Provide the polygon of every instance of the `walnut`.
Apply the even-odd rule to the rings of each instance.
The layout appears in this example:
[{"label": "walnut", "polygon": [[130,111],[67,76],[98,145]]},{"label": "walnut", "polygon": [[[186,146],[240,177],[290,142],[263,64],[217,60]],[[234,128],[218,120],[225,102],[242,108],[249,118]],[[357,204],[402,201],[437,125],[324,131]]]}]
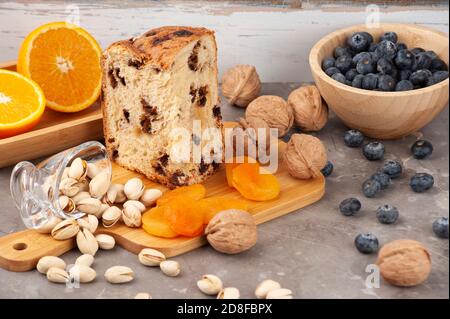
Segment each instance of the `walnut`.
[{"label": "walnut", "polygon": [[277,128],[278,130],[279,137],[284,136],[290,129],[292,127],[294,118],[292,109],[285,100],[280,97],[276,96],[267,95],[265,96],[261,96],[252,101],[248,106],[246,110],[246,118],[252,118],[254,117],[263,119],[272,128]]},{"label": "walnut", "polygon": [[391,284],[404,287],[409,287],[418,285],[427,279],[431,271],[431,260],[430,255],[426,248],[419,242],[412,240],[396,240],[383,246],[379,252],[377,262],[376,262],[380,269],[380,273],[385,280]]},{"label": "walnut", "polygon": [[262,129],[265,134],[264,138],[265,146],[265,151],[269,150],[271,141],[270,129],[266,122],[263,119],[252,117],[246,119],[242,118],[239,119],[239,125],[233,129],[233,135],[237,138],[233,141],[234,153],[238,156],[249,155],[249,148],[250,144],[258,153],[258,138],[260,137],[258,129]]},{"label": "walnut", "polygon": [[253,216],[242,210],[231,209],[220,212],[216,215],[213,218],[206,227],[205,234],[208,241],[214,249],[220,252],[228,254],[234,254],[242,252],[249,249],[255,245],[257,241],[257,228]]},{"label": "walnut", "polygon": [[328,106],[322,98],[319,91],[315,85],[310,85],[308,86],[304,86],[292,91],[288,98],[288,103],[293,110],[294,116],[294,123],[304,131],[318,131],[324,127],[327,122],[328,116]]},{"label": "walnut", "polygon": [[230,104],[241,107],[245,107],[260,94],[260,80],[257,72],[254,66],[248,65],[238,65],[226,71],[222,78],[222,94],[226,97]]},{"label": "walnut", "polygon": [[284,160],[287,166],[288,172],[294,177],[301,179],[315,178],[321,176],[321,169],[327,164],[327,152],[322,142],[317,138],[313,136],[305,134],[293,134],[287,145],[284,155]]}]

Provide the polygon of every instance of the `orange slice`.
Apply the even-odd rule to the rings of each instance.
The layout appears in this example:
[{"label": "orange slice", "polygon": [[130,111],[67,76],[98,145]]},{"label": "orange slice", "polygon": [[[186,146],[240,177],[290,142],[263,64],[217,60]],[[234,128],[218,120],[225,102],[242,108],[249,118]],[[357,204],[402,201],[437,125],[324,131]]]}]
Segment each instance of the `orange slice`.
[{"label": "orange slice", "polygon": [[0,70],[0,138],[8,137],[29,131],[39,122],[45,109],[45,96],[38,84],[31,80],[16,72],[4,70]]},{"label": "orange slice", "polygon": [[56,111],[65,112],[78,112],[92,105],[99,96],[101,88],[101,70],[100,63],[101,49],[96,40],[85,30],[75,25],[64,22],[55,22],[41,26],[30,33],[25,39],[20,49],[17,65],[18,72],[32,79],[40,85],[45,94],[48,107]]}]

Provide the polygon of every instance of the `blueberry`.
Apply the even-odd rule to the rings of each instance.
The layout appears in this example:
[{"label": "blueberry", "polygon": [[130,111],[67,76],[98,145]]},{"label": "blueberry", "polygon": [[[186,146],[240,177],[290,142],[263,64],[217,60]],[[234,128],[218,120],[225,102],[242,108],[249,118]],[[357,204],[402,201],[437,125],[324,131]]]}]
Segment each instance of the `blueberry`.
[{"label": "blueberry", "polygon": [[430,70],[422,69],[417,71],[416,71],[411,74],[410,79],[409,79],[414,86],[418,86],[422,87],[426,85],[428,78],[432,77],[433,75]]},{"label": "blueberry", "polygon": [[378,53],[380,57],[384,57],[392,60],[396,55],[397,51],[397,47],[395,43],[391,41],[387,40],[384,40],[380,42],[376,51],[377,55]]},{"label": "blueberry", "polygon": [[440,217],[433,222],[432,228],[437,237],[442,238],[449,238],[449,223],[448,218],[444,217]]},{"label": "blueberry", "polygon": [[410,76],[411,76],[412,72],[411,70],[400,70],[398,77],[398,78],[400,81],[405,80],[409,80]]},{"label": "blueberry", "polygon": [[360,61],[365,58],[370,58],[373,56],[368,52],[361,52],[357,54],[352,58],[353,62],[355,65]]},{"label": "blueberry", "polygon": [[345,76],[348,81],[350,81],[350,86],[351,84],[351,83],[358,73],[356,69],[351,69],[345,73]]},{"label": "blueberry", "polygon": [[384,74],[379,77],[378,86],[378,88],[382,91],[394,91],[396,87],[396,81],[392,76],[387,74]]},{"label": "blueberry", "polygon": [[341,213],[346,216],[352,216],[356,213],[361,209],[361,203],[358,199],[354,198],[347,198],[340,203],[339,208]]},{"label": "blueberry", "polygon": [[380,192],[382,188],[380,183],[377,180],[369,179],[362,184],[362,190],[364,195],[368,198],[372,198],[374,197]]},{"label": "blueberry", "polygon": [[333,79],[341,83],[346,84],[346,79],[344,75],[340,73],[336,73],[331,76],[332,78]]},{"label": "blueberry", "polygon": [[339,57],[338,57],[335,62],[335,66],[344,74],[353,67],[353,61],[351,57],[346,55],[344,55]]},{"label": "blueberry", "polygon": [[442,60],[438,58],[434,59],[433,59],[430,66],[430,70],[432,70],[432,72],[439,71],[448,71],[448,67],[446,63]]},{"label": "blueberry", "polygon": [[384,156],[385,150],[385,146],[380,142],[371,142],[363,146],[362,150],[363,154],[368,160],[373,161],[382,159]]},{"label": "blueberry", "polygon": [[397,43],[397,50],[405,50],[407,49],[407,45],[403,43]]},{"label": "blueberry", "polygon": [[429,77],[431,78],[428,78],[426,82],[425,87],[428,87],[433,85],[437,83],[433,77]]},{"label": "blueberry", "polygon": [[372,35],[368,32],[360,32],[360,34],[364,35],[367,39],[369,44],[372,44],[374,41],[374,39]]},{"label": "blueberry", "polygon": [[375,68],[371,58],[363,58],[357,63],[356,68],[356,69],[358,73],[363,75],[367,74],[372,73],[375,71]]},{"label": "blueberry", "polygon": [[334,167],[334,166],[331,161],[327,161],[326,165],[323,167],[321,171],[324,177],[327,177],[332,174]]},{"label": "blueberry", "polygon": [[364,141],[364,136],[360,131],[352,129],[347,131],[344,136],[344,141],[347,146],[352,147],[357,147],[361,146]]},{"label": "blueberry", "polygon": [[358,74],[353,80],[351,85],[356,88],[362,88],[362,81],[364,77],[364,75]]},{"label": "blueberry", "polygon": [[410,185],[413,191],[419,193],[420,193],[424,192],[433,187],[434,183],[434,179],[432,175],[425,173],[416,173],[415,175],[411,177],[410,181]]},{"label": "blueberry", "polygon": [[415,59],[413,64],[412,66],[412,70],[415,71],[423,69],[427,69],[430,68],[432,60],[429,55],[426,54],[426,52],[422,52],[415,55]]},{"label": "blueberry", "polygon": [[377,62],[377,71],[383,74],[391,74],[394,67],[393,63],[388,59],[384,58],[380,58]]},{"label": "blueberry", "polygon": [[414,55],[424,52],[425,52],[425,50],[419,47],[415,47],[417,48],[413,48],[411,51]]},{"label": "blueberry", "polygon": [[368,52],[375,52],[378,46],[379,45],[375,43],[371,43],[369,47]]},{"label": "blueberry", "polygon": [[355,239],[355,245],[358,251],[364,254],[369,254],[377,252],[379,248],[379,242],[376,236],[370,233],[365,233],[363,234],[359,234]]},{"label": "blueberry", "polygon": [[347,43],[353,51],[357,52],[361,52],[366,50],[369,48],[370,42],[369,44],[369,39],[366,34],[359,32],[353,34],[347,39]]},{"label": "blueberry", "polygon": [[377,88],[378,82],[378,75],[371,73],[367,74],[366,74],[362,80],[362,84],[361,85],[363,89],[369,90],[373,90]]},{"label": "blueberry", "polygon": [[437,71],[433,73],[432,77],[435,83],[439,83],[439,82],[443,81],[449,77],[449,72],[447,71]]},{"label": "blueberry", "polygon": [[396,43],[398,41],[398,37],[396,33],[394,32],[385,32],[380,38],[380,42],[383,41],[392,41],[390,42]]},{"label": "blueberry", "polygon": [[396,84],[395,91],[406,91],[413,90],[414,88],[413,84],[408,80],[401,80]]},{"label": "blueberry", "polygon": [[399,212],[397,208],[391,205],[387,204],[386,205],[380,206],[377,210],[377,211],[376,215],[379,222],[383,224],[392,224],[396,222],[398,218],[399,214]]},{"label": "blueberry", "polygon": [[341,56],[346,55],[347,55],[351,57],[353,56],[353,54],[349,47],[336,47],[334,50],[334,58],[336,59]]},{"label": "blueberry", "polygon": [[326,68],[325,72],[327,75],[331,77],[333,75],[337,73],[341,73],[339,69],[335,67],[331,67],[327,69]]},{"label": "blueberry", "polygon": [[325,58],[322,62],[322,68],[323,70],[327,70],[327,69],[335,66],[335,59],[332,57],[329,57]]},{"label": "blueberry", "polygon": [[370,179],[378,181],[380,183],[381,189],[385,189],[389,187],[391,184],[392,183],[391,180],[390,176],[382,172],[377,172],[370,177]]},{"label": "blueberry", "polygon": [[373,63],[376,64],[381,57],[378,52],[370,52],[370,55]]},{"label": "blueberry", "polygon": [[435,59],[439,58],[438,57],[438,56],[434,51],[430,50],[428,51],[426,51],[425,54],[429,56],[432,60]]},{"label": "blueberry", "polygon": [[395,179],[401,176],[403,169],[402,165],[399,161],[390,159],[391,160],[386,160],[380,170],[382,172],[388,175],[391,179]]},{"label": "blueberry", "polygon": [[431,155],[433,151],[433,146],[429,141],[423,140],[417,140],[411,147],[411,151],[415,159],[423,159]]},{"label": "blueberry", "polygon": [[395,63],[398,68],[402,70],[411,69],[415,60],[415,57],[412,52],[411,52],[407,50],[399,50],[395,58]]}]

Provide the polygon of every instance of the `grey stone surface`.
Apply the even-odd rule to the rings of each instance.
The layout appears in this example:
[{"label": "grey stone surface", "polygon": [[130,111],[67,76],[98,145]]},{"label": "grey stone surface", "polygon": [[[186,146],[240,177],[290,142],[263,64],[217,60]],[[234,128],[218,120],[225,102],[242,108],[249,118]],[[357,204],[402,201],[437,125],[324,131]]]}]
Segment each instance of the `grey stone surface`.
[{"label": "grey stone surface", "polygon": [[[99,276],[94,283],[82,285],[80,289],[69,289],[62,285],[49,283],[44,276],[35,271],[15,273],[0,269],[0,298],[133,298],[137,292],[150,292],[154,298],[205,298],[196,287],[196,282],[203,274],[212,273],[221,277],[226,285],[238,287],[243,298],[252,298],[255,287],[262,279],[271,278],[278,281],[285,287],[293,290],[295,298],[449,298],[449,241],[436,238],[430,226],[436,217],[448,216],[449,198],[449,116],[447,107],[435,120],[416,135],[393,141],[386,141],[387,157],[401,159],[406,167],[406,173],[378,198],[365,199],[359,187],[364,180],[382,164],[365,160],[358,149],[350,149],[343,144],[342,136],[346,128],[332,113],[327,127],[317,134],[326,144],[330,160],[336,165],[333,174],[327,179],[326,194],[320,202],[259,226],[259,241],[253,249],[240,255],[228,256],[215,252],[211,247],[204,247],[175,258],[182,264],[182,275],[177,278],[166,277],[156,268],[148,268],[139,264],[136,256],[119,247],[111,251],[99,251],[94,266]],[[379,289],[368,289],[365,285],[367,265],[374,263],[376,255],[361,255],[353,246],[354,237],[361,232],[372,232],[377,235],[382,245],[396,239],[407,238],[421,241],[428,247],[432,255],[433,269],[428,281],[417,287],[406,289],[391,286],[382,280]],[[23,225],[9,195],[9,177],[12,167],[0,169],[0,236],[22,229]],[[120,285],[109,285],[103,278],[104,271],[112,265],[126,265],[134,269],[137,278],[132,283]],[[416,172],[430,172],[436,180],[434,189],[422,194],[412,193],[408,184],[410,175]],[[412,158],[408,149],[418,135],[425,138],[433,142],[436,150],[430,159],[419,161]],[[375,216],[376,207],[386,203],[397,206],[400,212],[400,219],[396,225],[380,225]],[[343,217],[338,210],[339,201],[351,196],[360,198],[363,205],[361,212],[355,217]],[[291,84],[271,84],[263,86],[263,94],[276,94],[287,98],[288,93],[298,85]],[[230,106],[223,100],[223,117],[229,120],[238,118],[244,111]],[[72,263],[80,253],[74,250],[61,257],[68,263]]]}]

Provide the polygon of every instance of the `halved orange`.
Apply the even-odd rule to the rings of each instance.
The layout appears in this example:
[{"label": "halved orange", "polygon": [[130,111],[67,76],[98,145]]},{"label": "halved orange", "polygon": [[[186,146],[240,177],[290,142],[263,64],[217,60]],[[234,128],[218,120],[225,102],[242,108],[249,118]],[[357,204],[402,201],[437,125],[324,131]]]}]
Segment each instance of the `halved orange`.
[{"label": "halved orange", "polygon": [[8,137],[29,131],[38,123],[45,109],[45,96],[38,84],[31,80],[16,72],[4,70],[0,70],[0,138]]},{"label": "halved orange", "polygon": [[17,71],[38,83],[44,91],[48,107],[54,110],[62,112],[75,112],[83,110],[93,104],[99,96],[101,88],[101,69],[100,64],[101,48],[95,39],[86,31],[80,27],[66,22],[55,22],[41,26],[30,33],[25,39],[20,49],[17,65]]}]

